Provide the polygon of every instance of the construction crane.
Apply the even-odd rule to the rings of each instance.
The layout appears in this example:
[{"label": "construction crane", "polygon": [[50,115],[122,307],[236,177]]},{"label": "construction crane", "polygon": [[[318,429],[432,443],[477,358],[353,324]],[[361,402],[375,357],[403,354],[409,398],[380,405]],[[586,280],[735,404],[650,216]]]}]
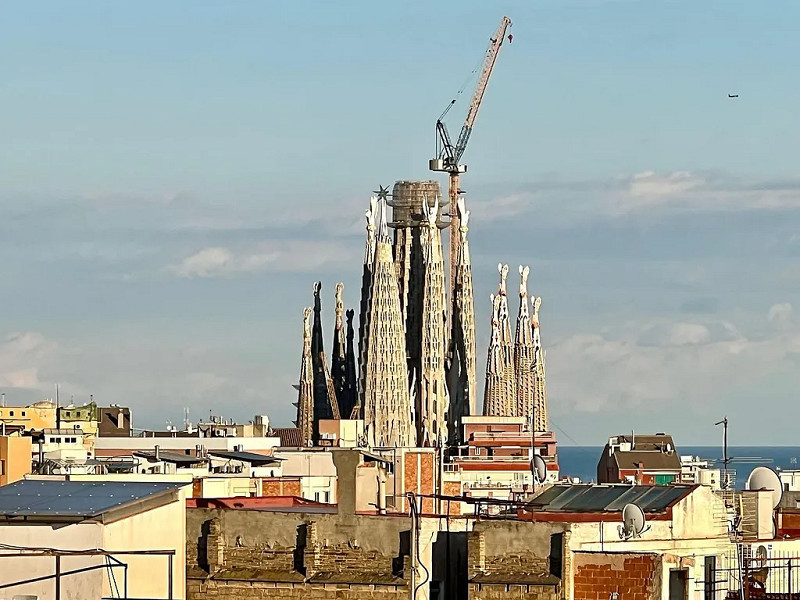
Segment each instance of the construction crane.
[{"label": "construction crane", "polygon": [[[506,32],[512,23],[508,17],[504,16],[498,28],[491,38],[485,56],[481,73],[471,100],[465,121],[455,144],[453,144],[443,119],[456,101],[454,98],[436,122],[437,139],[436,150],[436,158],[429,160],[429,168],[433,171],[449,173],[450,239],[449,256],[450,268],[448,289],[450,302],[453,302],[454,274],[460,243],[460,221],[456,207],[459,191],[460,174],[467,172],[467,166],[460,163],[470,137],[488,82],[491,75],[501,46],[506,38]],[[509,33],[508,39],[510,43],[512,38]]]}]

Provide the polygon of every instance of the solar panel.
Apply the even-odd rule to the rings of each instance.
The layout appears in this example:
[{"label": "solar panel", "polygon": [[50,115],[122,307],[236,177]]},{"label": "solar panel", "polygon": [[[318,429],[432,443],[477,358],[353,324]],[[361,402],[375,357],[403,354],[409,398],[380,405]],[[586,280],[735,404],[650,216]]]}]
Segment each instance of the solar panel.
[{"label": "solar panel", "polygon": [[23,480],[0,487],[0,516],[12,517],[25,516],[91,517],[98,516],[111,509],[171,490],[176,490],[184,485],[175,483],[69,481],[49,481]]}]

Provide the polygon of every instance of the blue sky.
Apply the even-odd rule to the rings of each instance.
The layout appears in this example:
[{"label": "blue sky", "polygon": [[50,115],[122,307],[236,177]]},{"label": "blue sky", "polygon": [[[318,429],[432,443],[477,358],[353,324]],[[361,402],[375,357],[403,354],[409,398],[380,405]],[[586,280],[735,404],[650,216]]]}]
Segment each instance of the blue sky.
[{"label": "blue sky", "polygon": [[[57,382],[66,396],[131,405],[140,426],[181,420],[184,405],[198,418],[210,409],[243,419],[266,412],[279,424],[290,421],[300,350],[301,316],[317,277],[328,292],[326,341],[330,342],[333,286],[343,280],[347,305],[356,304],[363,239],[361,216],[371,190],[399,179],[427,178],[436,118],[476,64],[503,13],[513,19],[514,44],[504,46],[465,158],[470,168],[463,184],[472,213],[471,231],[482,366],[496,262],[531,265],[531,289],[543,297],[542,318],[552,416],[562,440],[597,444],[618,430],[669,430],[684,444],[716,441],[713,422],[728,414],[733,443],[794,443],[793,413],[800,376],[800,325],[796,313],[800,283],[800,182],[796,144],[800,136],[795,58],[800,50],[800,7],[796,2],[559,0],[527,2],[136,2],[8,2],[0,5],[0,244],[4,260],[0,288],[0,386],[9,399],[24,402],[51,395]],[[467,98],[451,112],[450,128],[457,131]]]}]

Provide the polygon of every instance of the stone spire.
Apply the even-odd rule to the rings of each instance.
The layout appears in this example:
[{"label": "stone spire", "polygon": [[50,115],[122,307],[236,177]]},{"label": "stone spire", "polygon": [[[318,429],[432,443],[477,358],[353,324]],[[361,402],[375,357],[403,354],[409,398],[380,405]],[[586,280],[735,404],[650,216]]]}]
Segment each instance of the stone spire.
[{"label": "stone spire", "polygon": [[441,237],[437,223],[438,201],[431,207],[425,198],[422,204],[424,217],[422,227],[423,271],[423,302],[421,318],[421,328],[420,369],[415,396],[417,439],[417,446],[445,446],[448,436],[448,421],[449,397],[446,380],[445,359],[447,346],[446,311],[446,290]]},{"label": "stone spire", "polygon": [[362,278],[360,303],[358,353],[358,402],[361,407],[363,417],[366,365],[369,337],[369,331],[370,303],[372,291],[373,270],[375,258],[376,238],[377,197],[371,197],[369,207],[365,212],[366,226],[366,236],[365,249],[362,272]]},{"label": "stone spire", "polygon": [[313,322],[311,342],[311,351],[313,371],[314,423],[314,433],[313,438],[315,445],[318,440],[318,423],[320,419],[333,419],[334,415],[333,405],[336,401],[332,392],[333,388],[325,358],[321,317],[321,301],[320,292],[322,286],[321,282],[316,282],[313,287],[314,297]]},{"label": "stone spire", "polygon": [[354,330],[353,326],[354,310],[346,310],[346,339],[345,362],[345,383],[340,408],[341,417],[345,419],[349,419],[353,417],[353,412],[358,404],[358,384],[356,372],[356,363],[354,351]]},{"label": "stone spire", "polygon": [[523,416],[530,422],[533,413],[535,389],[534,382],[535,378],[534,367],[536,359],[532,328],[528,305],[527,281],[529,273],[529,267],[519,266],[520,280],[519,293],[520,303],[516,326],[514,356],[514,362],[517,386],[517,395],[516,416]]},{"label": "stone spire", "polygon": [[343,283],[337,283],[335,290],[335,317],[334,336],[331,369],[331,377],[333,381],[336,400],[340,415],[345,418],[349,418],[352,409],[352,405],[348,406],[343,405],[346,386],[346,347],[344,323],[344,308],[342,296],[343,288]]},{"label": "stone spire", "polygon": [[310,446],[313,442],[313,414],[314,410],[313,403],[313,371],[311,349],[312,334],[311,329],[311,319],[312,309],[307,307],[304,311],[303,326],[303,348],[299,382],[298,387],[297,418],[295,424],[300,430],[302,446]]},{"label": "stone spire", "polygon": [[405,347],[405,331],[401,313],[397,274],[394,263],[386,218],[386,203],[381,199],[373,213],[378,225],[375,240],[374,262],[371,270],[372,278],[367,321],[369,330],[364,375],[364,393],[363,408],[365,432],[369,446],[412,446],[414,441]]},{"label": "stone spire", "polygon": [[464,198],[460,198],[456,206],[460,219],[460,242],[454,281],[454,295],[452,312],[453,316],[450,350],[451,362],[448,376],[450,394],[449,433],[450,443],[457,445],[462,443],[462,420],[464,416],[476,414],[476,366],[475,343],[475,320],[471,261],[467,236],[470,211],[466,210]]},{"label": "stone spire", "polygon": [[511,335],[509,319],[507,296],[507,287],[508,265],[499,264],[498,269],[500,276],[500,281],[497,295],[492,297],[493,308],[492,323],[492,339],[489,350],[489,361],[484,399],[484,414],[494,416],[512,416],[516,414],[516,378],[514,370],[514,340]]},{"label": "stone spire", "polygon": [[543,351],[540,336],[539,311],[541,304],[541,297],[536,297],[533,301],[533,312],[532,325],[533,345],[535,350],[534,389],[535,417],[535,431],[548,431],[549,429],[545,373],[545,352]]}]

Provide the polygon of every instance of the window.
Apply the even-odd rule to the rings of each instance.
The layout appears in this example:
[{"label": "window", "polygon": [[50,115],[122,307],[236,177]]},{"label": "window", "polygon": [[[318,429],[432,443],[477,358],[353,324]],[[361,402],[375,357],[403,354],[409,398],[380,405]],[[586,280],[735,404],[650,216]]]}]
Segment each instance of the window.
[{"label": "window", "polygon": [[22,411],[21,414],[22,417],[25,417],[26,415],[26,411]]},{"label": "window", "polygon": [[714,600],[716,595],[716,560],[717,556],[706,556],[704,560],[704,600]]},{"label": "window", "polygon": [[14,413],[13,409],[12,411],[9,412],[11,413],[9,413],[11,417],[13,417],[15,413]]}]

